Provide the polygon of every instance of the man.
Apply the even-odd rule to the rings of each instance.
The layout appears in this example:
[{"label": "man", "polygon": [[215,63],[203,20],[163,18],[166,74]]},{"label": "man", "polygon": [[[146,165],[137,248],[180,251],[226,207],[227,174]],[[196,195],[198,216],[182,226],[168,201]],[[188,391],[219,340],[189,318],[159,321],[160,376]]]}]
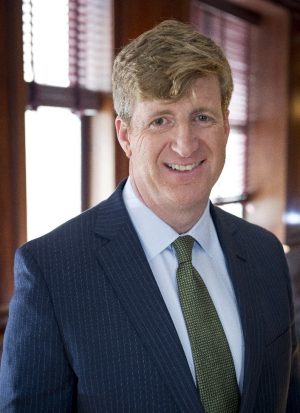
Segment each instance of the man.
[{"label": "man", "polygon": [[174,21],[165,21],[131,42],[116,57],[113,73],[113,86],[118,141],[129,159],[130,176],[109,199],[43,237],[28,243],[17,251],[15,265],[15,293],[11,303],[0,375],[0,412],[7,412],[244,412],[300,412],[299,368],[288,270],[281,245],[272,234],[222,211],[209,203],[209,194],[223,167],[229,130],[228,109],[232,91],[231,71],[223,53],[214,43],[185,24]]}]

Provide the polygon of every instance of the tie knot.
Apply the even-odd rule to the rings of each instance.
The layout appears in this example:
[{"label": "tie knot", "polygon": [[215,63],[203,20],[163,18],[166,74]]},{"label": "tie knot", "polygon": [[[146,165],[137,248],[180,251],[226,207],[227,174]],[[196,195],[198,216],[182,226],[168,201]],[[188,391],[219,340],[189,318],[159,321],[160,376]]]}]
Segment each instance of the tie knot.
[{"label": "tie knot", "polygon": [[181,264],[185,262],[191,262],[192,260],[192,250],[194,242],[194,238],[188,235],[184,236],[181,236],[176,239],[172,244],[176,252],[178,263]]}]

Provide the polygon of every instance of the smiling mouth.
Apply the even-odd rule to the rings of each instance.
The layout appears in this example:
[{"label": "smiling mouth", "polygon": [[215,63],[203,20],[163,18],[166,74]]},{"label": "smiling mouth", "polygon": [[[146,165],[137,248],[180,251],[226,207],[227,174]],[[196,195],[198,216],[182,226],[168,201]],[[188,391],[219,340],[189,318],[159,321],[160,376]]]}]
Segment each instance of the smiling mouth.
[{"label": "smiling mouth", "polygon": [[184,165],[173,163],[168,163],[166,164],[170,169],[178,171],[191,171],[196,168],[204,162],[204,160],[202,161],[197,162],[190,164]]}]

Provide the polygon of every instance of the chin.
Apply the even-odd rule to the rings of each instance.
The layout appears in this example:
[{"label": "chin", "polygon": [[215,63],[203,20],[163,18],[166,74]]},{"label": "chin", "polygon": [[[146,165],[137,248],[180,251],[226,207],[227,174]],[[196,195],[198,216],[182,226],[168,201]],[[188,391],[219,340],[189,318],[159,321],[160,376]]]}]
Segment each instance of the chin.
[{"label": "chin", "polygon": [[209,193],[207,189],[202,189],[200,184],[196,182],[196,184],[185,186],[178,185],[173,191],[170,191],[171,193],[173,192],[173,197],[179,199],[180,199],[184,202],[189,203],[195,203],[200,202],[207,198]]},{"label": "chin", "polygon": [[206,195],[200,194],[198,195],[194,193],[191,195],[192,194],[188,194],[180,193],[173,196],[169,197],[173,207],[175,207],[174,206],[180,210],[182,210],[197,209],[197,208],[201,209],[204,203],[206,204],[208,200],[208,196]]}]

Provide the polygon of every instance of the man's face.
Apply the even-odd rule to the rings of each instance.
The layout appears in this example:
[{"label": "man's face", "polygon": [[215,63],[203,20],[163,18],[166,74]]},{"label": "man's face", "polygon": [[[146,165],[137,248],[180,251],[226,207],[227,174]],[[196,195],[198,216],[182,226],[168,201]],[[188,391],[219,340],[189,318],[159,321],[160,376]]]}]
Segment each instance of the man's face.
[{"label": "man's face", "polygon": [[119,141],[130,161],[130,174],[134,190],[146,205],[167,222],[172,223],[177,216],[190,216],[192,221],[198,219],[206,206],[211,189],[219,176],[223,167],[225,158],[225,149],[229,132],[228,115],[222,112],[220,90],[218,79],[214,75],[197,79],[190,93],[175,102],[159,100],[137,100],[134,106],[130,125],[126,125],[121,119],[116,118],[116,128]]}]

